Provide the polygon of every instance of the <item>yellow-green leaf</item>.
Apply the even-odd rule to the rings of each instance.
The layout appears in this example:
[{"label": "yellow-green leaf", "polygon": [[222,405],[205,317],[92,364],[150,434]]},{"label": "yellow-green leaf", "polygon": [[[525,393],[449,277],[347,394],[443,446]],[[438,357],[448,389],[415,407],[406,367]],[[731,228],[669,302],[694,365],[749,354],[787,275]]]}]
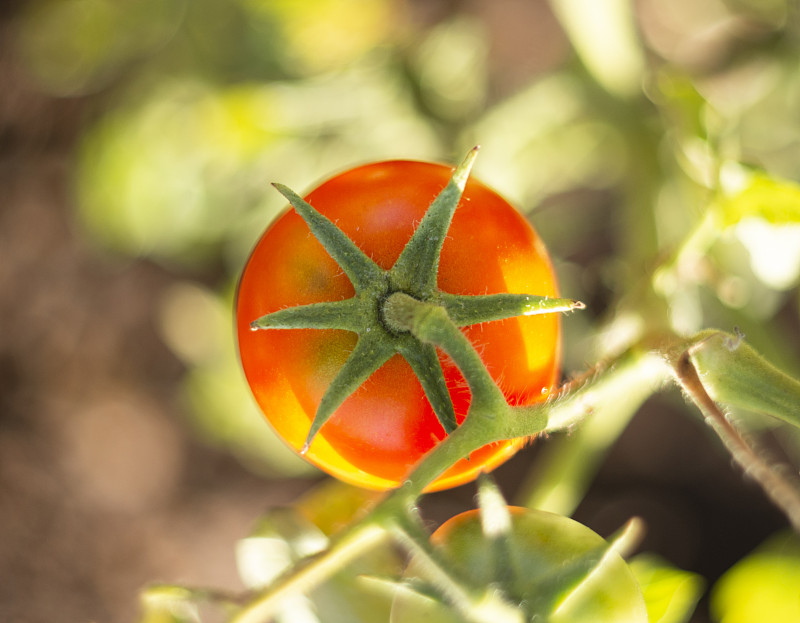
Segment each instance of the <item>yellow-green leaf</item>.
[{"label": "yellow-green leaf", "polygon": [[[794,223],[800,223],[800,185],[790,181],[775,178],[762,173],[752,173],[746,181],[741,189],[723,201],[721,206],[724,224],[729,226],[737,223],[747,217],[755,217],[763,219],[772,224],[778,225]],[[746,172],[742,174],[747,176]]]},{"label": "yellow-green leaf", "polygon": [[629,564],[642,590],[647,608],[649,623],[684,623],[689,621],[702,594],[704,587],[704,581],[699,575],[674,567],[666,561],[652,555],[644,554],[634,559]]},{"label": "yellow-green leaf", "polygon": [[711,611],[715,620],[721,623],[751,623],[755,621],[774,623],[797,623],[800,619],[800,537],[792,532],[774,536],[752,553],[733,566],[714,586],[711,596]]}]

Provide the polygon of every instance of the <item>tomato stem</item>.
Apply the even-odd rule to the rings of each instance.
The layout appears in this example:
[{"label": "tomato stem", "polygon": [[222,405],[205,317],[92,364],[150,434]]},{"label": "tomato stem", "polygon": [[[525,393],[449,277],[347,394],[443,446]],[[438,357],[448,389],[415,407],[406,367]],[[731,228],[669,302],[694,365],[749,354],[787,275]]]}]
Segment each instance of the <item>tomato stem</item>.
[{"label": "tomato stem", "polygon": [[465,458],[488,443],[504,440],[503,435],[486,426],[485,421],[494,422],[494,418],[482,418],[483,413],[470,408],[467,417],[463,423],[438,444],[431,449],[414,468],[401,487],[396,490],[392,495],[410,501],[415,500],[424,493],[428,486],[450,467],[460,460]]},{"label": "tomato stem", "polygon": [[504,395],[490,375],[479,355],[469,340],[451,320],[444,308],[439,305],[420,301],[399,291],[388,297],[383,308],[384,319],[388,325],[397,329],[409,331],[422,342],[433,344],[441,348],[450,356],[461,371],[470,388],[473,406],[480,405],[496,410],[502,410],[508,408]]},{"label": "tomato stem", "polygon": [[626,352],[593,370],[588,374],[566,384],[545,402],[510,407],[514,417],[508,418],[507,433],[512,436],[528,436],[530,427],[529,418],[545,419],[540,432],[553,432],[567,430],[582,422],[588,416],[593,416],[599,410],[619,403],[632,386],[644,388],[642,393],[649,395],[671,375],[662,355],[657,351],[636,348]]},{"label": "tomato stem", "polygon": [[[600,462],[644,401],[652,395],[669,377],[669,371],[659,356],[648,350],[638,349],[595,368],[581,378],[572,381],[546,403],[535,408],[515,407],[515,413],[522,419],[529,416],[527,412],[547,408],[551,428],[557,425],[568,426],[574,417],[584,417],[584,421],[566,436],[551,438],[536,456],[528,481],[521,486],[517,500],[520,505],[570,516],[583,497]],[[582,398],[584,405],[572,411],[567,394],[581,387],[589,394]],[[560,416],[561,409],[551,409],[552,405],[568,409],[571,413]]]}]

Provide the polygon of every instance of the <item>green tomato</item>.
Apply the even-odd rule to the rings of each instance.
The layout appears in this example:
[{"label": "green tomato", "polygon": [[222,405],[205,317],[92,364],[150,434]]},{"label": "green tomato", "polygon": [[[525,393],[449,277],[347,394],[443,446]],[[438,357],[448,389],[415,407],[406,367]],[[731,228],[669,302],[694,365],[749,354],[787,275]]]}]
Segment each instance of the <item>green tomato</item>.
[{"label": "green tomato", "polygon": [[[507,601],[521,609],[524,620],[556,623],[647,623],[647,613],[641,589],[624,559],[613,551],[600,555],[609,545],[604,539],[587,527],[569,518],[542,511],[510,507],[511,525],[501,548],[484,534],[479,511],[467,511],[447,521],[432,535],[432,541],[441,553],[443,564],[454,578],[459,578],[468,590],[496,588]],[[468,619],[459,612],[458,605],[436,597],[438,582],[422,561],[414,559],[406,574],[430,587],[430,591],[399,591],[393,603],[391,623],[463,623]]]}]

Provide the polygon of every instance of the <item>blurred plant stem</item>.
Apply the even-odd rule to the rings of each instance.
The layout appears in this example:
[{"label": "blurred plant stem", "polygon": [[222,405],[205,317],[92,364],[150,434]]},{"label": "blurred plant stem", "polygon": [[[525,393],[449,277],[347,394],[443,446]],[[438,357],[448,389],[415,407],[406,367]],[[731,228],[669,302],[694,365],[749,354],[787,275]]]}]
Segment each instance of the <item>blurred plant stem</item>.
[{"label": "blurred plant stem", "polygon": [[[617,398],[603,401],[593,409],[592,414],[582,425],[567,435],[550,438],[531,468],[517,495],[517,503],[524,506],[570,516],[583,498],[592,481],[597,469],[612,445],[626,427],[643,402],[652,395],[663,382],[665,374],[663,362],[659,356],[649,351],[629,354],[625,360],[599,366],[603,368],[613,367],[613,372],[602,382],[605,392]],[[570,385],[589,383],[598,372],[592,371],[583,377],[572,381]]]}]

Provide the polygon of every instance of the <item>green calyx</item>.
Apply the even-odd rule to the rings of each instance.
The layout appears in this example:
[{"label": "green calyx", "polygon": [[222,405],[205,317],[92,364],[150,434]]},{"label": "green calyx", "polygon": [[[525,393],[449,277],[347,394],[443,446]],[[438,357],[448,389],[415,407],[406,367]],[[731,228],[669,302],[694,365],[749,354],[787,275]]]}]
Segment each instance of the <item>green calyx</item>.
[{"label": "green calyx", "polygon": [[319,430],[341,404],[396,352],[405,358],[420,381],[427,398],[444,430],[449,434],[457,425],[454,409],[437,354],[435,341],[417,336],[413,328],[419,324],[419,315],[433,308],[445,310],[448,320],[460,326],[523,315],[566,311],[583,308],[582,303],[573,300],[514,294],[462,296],[442,292],[437,287],[437,276],[441,249],[477,153],[476,146],[455,170],[449,182],[432,203],[394,265],[388,270],[382,269],[335,225],[290,189],[280,184],[274,185],[304,220],[313,234],[350,279],[355,291],[353,298],[340,301],[323,302],[283,309],[261,317],[251,323],[251,329],[344,329],[358,334],[356,346],[323,396],[301,452],[305,452]]}]

